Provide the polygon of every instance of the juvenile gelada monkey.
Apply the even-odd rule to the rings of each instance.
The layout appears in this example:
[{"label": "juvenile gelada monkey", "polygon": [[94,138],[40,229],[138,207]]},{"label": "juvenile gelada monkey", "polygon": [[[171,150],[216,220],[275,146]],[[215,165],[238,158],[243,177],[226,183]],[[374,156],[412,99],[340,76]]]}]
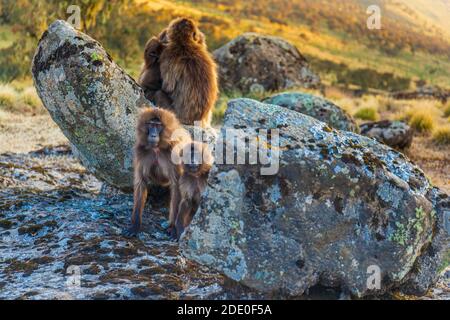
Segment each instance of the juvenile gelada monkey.
[{"label": "juvenile gelada monkey", "polygon": [[207,145],[199,142],[190,142],[181,148],[182,172],[183,172],[181,176],[178,180],[178,192],[176,195],[180,197],[178,208],[178,212],[175,219],[176,235],[177,239],[179,239],[184,230],[190,223],[200,205],[201,196],[207,185],[208,175],[214,160],[212,155]]}]

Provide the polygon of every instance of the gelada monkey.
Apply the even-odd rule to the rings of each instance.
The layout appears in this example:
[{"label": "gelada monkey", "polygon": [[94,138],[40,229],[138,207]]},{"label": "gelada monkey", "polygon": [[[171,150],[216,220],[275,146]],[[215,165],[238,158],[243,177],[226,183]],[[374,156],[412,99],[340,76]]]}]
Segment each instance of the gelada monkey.
[{"label": "gelada monkey", "polygon": [[179,192],[175,195],[180,196],[178,210],[175,225],[177,239],[179,239],[185,228],[189,225],[199,206],[202,194],[207,184],[208,175],[214,160],[212,155],[207,145],[199,142],[191,142],[182,147],[180,154],[182,162],[183,171],[182,175],[178,180],[178,188]]},{"label": "gelada monkey", "polygon": [[203,35],[199,30],[193,20],[185,18],[179,18],[172,21],[167,29],[167,43],[160,57],[160,67],[162,79],[162,89],[172,98],[172,106],[174,111],[181,123],[191,125],[196,121],[200,121],[202,126],[209,126],[211,121],[212,114],[212,110],[217,99],[218,89],[216,65],[213,59],[207,50]]},{"label": "gelada monkey", "polygon": [[144,52],[144,64],[139,77],[138,83],[142,88],[147,99],[148,99],[159,107],[170,109],[172,104],[170,97],[162,89],[162,80],[160,70],[160,64],[159,60],[162,53],[167,42],[167,37],[166,30],[163,30],[158,37],[151,37],[146,44]]},{"label": "gelada monkey", "polygon": [[190,136],[188,132],[182,128],[178,120],[172,112],[159,108],[145,108],[141,113],[138,120],[136,134],[136,141],[134,149],[134,204],[131,219],[131,227],[123,234],[129,237],[136,236],[140,231],[142,220],[142,214],[148,194],[148,184],[151,183],[170,187],[171,195],[170,211],[169,218],[170,228],[174,229],[175,223],[175,214],[178,210],[179,199],[177,185],[177,181],[181,173],[182,168],[179,160],[175,162],[171,154],[179,154],[181,146],[190,141]]}]

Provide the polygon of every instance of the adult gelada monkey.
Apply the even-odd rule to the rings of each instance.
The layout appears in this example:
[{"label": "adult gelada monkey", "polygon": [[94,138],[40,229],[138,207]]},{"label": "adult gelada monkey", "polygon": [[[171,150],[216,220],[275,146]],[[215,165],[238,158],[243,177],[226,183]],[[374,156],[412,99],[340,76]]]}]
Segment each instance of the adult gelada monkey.
[{"label": "adult gelada monkey", "polygon": [[218,85],[216,65],[213,59],[207,50],[203,35],[193,20],[186,18],[179,18],[172,21],[167,29],[167,43],[160,57],[160,67],[162,79],[162,89],[169,95],[172,100],[172,107],[180,122],[184,124],[193,125],[195,121],[199,121],[202,126],[209,126],[211,122],[212,111],[217,98],[218,90]]},{"label": "adult gelada monkey", "polygon": [[135,236],[140,232],[142,221],[142,214],[148,194],[148,184],[151,183],[170,187],[171,195],[170,211],[169,218],[170,228],[174,230],[176,213],[178,209],[179,200],[177,185],[177,181],[181,173],[181,164],[174,162],[172,156],[172,152],[176,154],[180,152],[177,148],[190,141],[190,136],[188,132],[182,128],[178,120],[172,112],[159,108],[145,108],[141,113],[138,120],[136,132],[136,141],[134,149],[134,204],[131,219],[131,227],[123,234],[130,237]]}]

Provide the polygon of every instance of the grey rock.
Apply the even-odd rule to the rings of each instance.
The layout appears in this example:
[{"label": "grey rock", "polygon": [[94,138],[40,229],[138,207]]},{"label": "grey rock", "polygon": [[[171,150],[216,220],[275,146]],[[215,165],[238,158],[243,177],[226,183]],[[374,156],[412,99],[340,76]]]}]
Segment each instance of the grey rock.
[{"label": "grey rock", "polygon": [[284,93],[278,94],[263,100],[264,103],[277,105],[302,113],[315,118],[326,123],[333,128],[341,130],[351,131],[358,133],[359,131],[358,127],[354,119],[341,108],[330,101],[320,97],[305,93],[297,92],[288,92]]},{"label": "grey rock", "polygon": [[220,88],[225,91],[258,92],[284,89],[294,87],[299,87],[314,88],[320,86],[320,79],[310,69],[305,58],[301,54],[296,47],[281,38],[277,37],[261,35],[256,33],[245,33],[226,44],[220,48],[214,51],[214,57],[219,67]]},{"label": "grey rock", "polygon": [[98,42],[74,28],[66,22],[58,20],[51,25],[41,38],[32,63],[32,75],[40,98],[54,120],[59,126],[65,135],[75,147],[83,164],[98,177],[112,185],[121,188],[129,188],[132,184],[132,148],[134,140],[134,127],[139,107],[151,105],[145,99],[142,91],[132,78],[113,62],[110,57]]},{"label": "grey rock", "polygon": [[[278,174],[264,176],[260,174],[261,165],[216,164],[213,168],[199,210],[181,239],[181,250],[187,258],[208,266],[245,285],[262,292],[279,292],[289,295],[298,295],[316,284],[341,288],[355,296],[360,297],[383,294],[406,283],[411,292],[417,292],[432,285],[437,277],[440,258],[449,245],[448,238],[443,236],[442,216],[444,212],[430,194],[433,190],[422,171],[414,165],[402,154],[374,140],[349,132],[330,129],[326,124],[306,115],[274,105],[265,104],[249,99],[237,99],[229,102],[222,133],[228,128],[239,128],[251,135],[258,129],[280,128],[280,148],[275,148],[268,142],[265,147],[281,151]],[[380,289],[371,289],[373,270],[380,269]]]},{"label": "grey rock", "polygon": [[365,123],[360,126],[361,134],[370,137],[374,138],[383,143],[391,147],[398,149],[404,149],[410,147],[413,139],[413,131],[411,127],[404,122],[398,121],[383,120],[383,121]]}]

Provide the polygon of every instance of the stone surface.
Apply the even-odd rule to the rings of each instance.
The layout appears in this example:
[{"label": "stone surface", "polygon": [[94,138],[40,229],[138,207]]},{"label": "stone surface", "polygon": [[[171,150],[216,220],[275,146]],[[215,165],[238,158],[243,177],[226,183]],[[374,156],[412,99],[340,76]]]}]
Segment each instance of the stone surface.
[{"label": "stone surface", "polygon": [[[216,165],[212,170],[201,206],[190,227],[181,239],[182,252],[186,257],[213,268],[233,279],[262,292],[282,292],[289,295],[299,295],[315,284],[342,288],[357,297],[378,295],[407,285],[409,292],[422,292],[436,281],[443,254],[450,244],[443,225],[448,206],[438,204],[431,186],[422,171],[401,154],[371,139],[350,132],[338,131],[321,122],[297,112],[247,99],[238,99],[230,101],[225,117],[224,128],[238,128],[253,134],[257,129],[280,128],[280,171],[274,176],[261,176],[260,165]],[[378,267],[380,271],[381,286],[379,290],[372,290],[367,285],[369,278]],[[449,198],[443,194],[440,203]],[[268,142],[267,148],[277,149]]]},{"label": "stone surface", "polygon": [[[42,36],[32,63],[32,74],[37,91],[44,105],[52,117],[72,144],[72,148],[83,164],[87,168],[98,178],[117,188],[128,191],[132,189],[132,150],[135,138],[135,126],[140,107],[153,106],[145,99],[141,89],[132,78],[123,71],[110,57],[98,42],[74,28],[64,21],[55,21]],[[214,141],[215,132],[212,128],[203,132],[207,141]],[[186,127],[191,132],[200,130],[194,128]]]},{"label": "stone surface", "polygon": [[223,91],[240,91],[245,93],[252,92],[280,90],[293,87],[301,87],[312,88],[320,86],[320,79],[310,69],[305,58],[301,54],[296,47],[281,38],[253,33],[245,33],[226,44],[220,48],[214,51],[214,57],[219,67],[220,86]]},{"label": "stone surface", "polygon": [[383,120],[383,121],[365,123],[360,126],[361,134],[369,137],[374,138],[383,143],[391,147],[399,149],[403,149],[407,148],[411,145],[413,138],[413,131],[411,127],[404,122],[398,121]]},{"label": "stone surface", "polygon": [[133,203],[132,195],[101,189],[101,182],[89,173],[73,156],[68,145],[25,153],[0,155],[0,299],[224,299],[251,298],[245,291],[238,290],[233,293],[224,286],[224,277],[213,271],[182,258],[176,242],[171,241],[166,231],[167,211],[165,198],[153,193],[144,213],[142,234],[139,239],[127,239],[122,236],[122,230],[128,225]]},{"label": "stone surface", "polygon": [[349,115],[341,108],[330,101],[320,97],[305,93],[297,92],[288,92],[284,93],[278,94],[263,100],[264,103],[277,105],[302,113],[317,119],[326,123],[333,128],[341,130],[351,131],[357,133],[359,130],[357,125],[353,118]]},{"label": "stone surface", "polygon": [[448,99],[450,99],[450,90],[442,88],[438,86],[419,86],[416,90],[412,91],[403,91],[392,93],[391,96],[395,99],[415,100],[422,99],[434,99],[442,101],[443,104],[447,103]]}]

